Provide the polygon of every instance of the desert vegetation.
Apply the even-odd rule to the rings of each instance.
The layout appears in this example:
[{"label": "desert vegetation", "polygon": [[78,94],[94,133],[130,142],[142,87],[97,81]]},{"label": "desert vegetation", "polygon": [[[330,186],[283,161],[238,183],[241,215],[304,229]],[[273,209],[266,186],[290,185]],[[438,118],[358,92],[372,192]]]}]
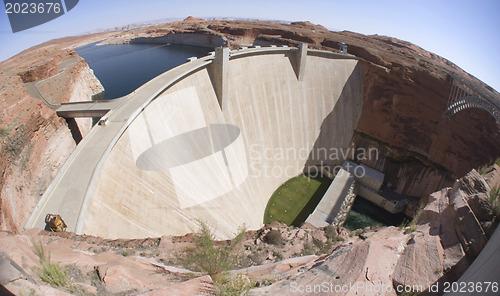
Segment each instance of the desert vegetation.
[{"label": "desert vegetation", "polygon": [[235,238],[222,244],[216,244],[214,234],[204,222],[198,221],[199,231],[195,233],[194,242],[195,246],[185,249],[176,255],[175,261],[179,264],[194,271],[206,273],[211,276],[216,288],[216,294],[224,296],[228,295],[246,295],[252,286],[251,281],[246,278],[242,275],[229,274],[229,270],[233,269],[237,265],[240,260],[240,250],[245,233],[244,227],[236,234]]},{"label": "desert vegetation", "polygon": [[47,251],[41,241],[34,242],[36,241],[32,240],[32,241],[33,248],[39,260],[39,266],[33,268],[34,273],[44,282],[55,288],[62,289],[67,291],[74,295],[85,295],[84,291],[77,285],[71,282],[68,278],[68,274],[67,270],[60,266],[57,262],[52,262],[50,252]]},{"label": "desert vegetation", "polygon": [[489,200],[488,200],[491,207],[493,214],[500,218],[500,186],[497,185],[492,188],[491,189],[489,195]]}]

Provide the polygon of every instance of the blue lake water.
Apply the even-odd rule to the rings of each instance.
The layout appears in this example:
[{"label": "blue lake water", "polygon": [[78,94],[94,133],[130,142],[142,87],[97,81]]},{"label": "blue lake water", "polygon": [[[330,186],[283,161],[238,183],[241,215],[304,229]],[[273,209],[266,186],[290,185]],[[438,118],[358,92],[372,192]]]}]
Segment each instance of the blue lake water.
[{"label": "blue lake water", "polygon": [[127,95],[148,81],[162,73],[186,62],[186,59],[190,57],[199,57],[206,56],[213,48],[194,46],[167,44],[131,44],[105,45],[97,46],[93,43],[85,46],[74,49],[88,64],[105,89],[103,100],[113,99]]}]

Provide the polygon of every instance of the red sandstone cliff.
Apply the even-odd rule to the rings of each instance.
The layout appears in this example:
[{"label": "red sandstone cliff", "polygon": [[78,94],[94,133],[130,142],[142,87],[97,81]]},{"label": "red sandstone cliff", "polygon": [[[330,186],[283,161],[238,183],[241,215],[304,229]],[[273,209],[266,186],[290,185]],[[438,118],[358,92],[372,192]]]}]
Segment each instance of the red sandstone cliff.
[{"label": "red sandstone cliff", "polygon": [[[71,101],[90,100],[92,95],[102,92],[103,88],[88,67],[87,63],[77,56],[73,50],[65,49],[64,39],[57,42],[50,42],[19,54],[10,59],[0,63],[0,148],[0,230],[20,231],[41,196],[76,145],[66,121],[56,115],[48,105]],[[91,122],[87,120],[78,120],[80,133],[84,135],[89,131]],[[79,40],[72,39],[71,44]]]}]

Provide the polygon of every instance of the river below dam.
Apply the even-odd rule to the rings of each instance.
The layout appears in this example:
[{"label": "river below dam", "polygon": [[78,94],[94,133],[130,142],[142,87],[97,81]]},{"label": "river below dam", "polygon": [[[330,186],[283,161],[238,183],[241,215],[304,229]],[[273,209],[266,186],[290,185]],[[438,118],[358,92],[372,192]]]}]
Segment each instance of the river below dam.
[{"label": "river below dam", "polygon": [[212,48],[186,45],[172,44],[128,44],[106,45],[97,45],[93,43],[74,49],[88,64],[105,89],[104,95],[101,99],[108,100],[124,96],[132,92],[139,87],[153,78],[169,70],[186,62],[186,59],[190,57],[200,57],[208,55]]}]

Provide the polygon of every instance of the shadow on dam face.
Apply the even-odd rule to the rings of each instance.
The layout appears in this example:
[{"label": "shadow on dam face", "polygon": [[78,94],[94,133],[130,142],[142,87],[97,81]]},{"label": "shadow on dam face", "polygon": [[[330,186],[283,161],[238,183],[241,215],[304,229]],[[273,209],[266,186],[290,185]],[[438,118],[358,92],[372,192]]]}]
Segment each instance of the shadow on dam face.
[{"label": "shadow on dam face", "polygon": [[236,126],[229,124],[212,124],[207,127],[201,128],[175,136],[153,146],[146,151],[137,159],[136,164],[139,169],[147,171],[163,171],[200,160],[216,153],[221,152],[226,166],[229,165],[224,149],[237,140],[240,134],[240,129]]},{"label": "shadow on dam face", "polygon": [[[254,54],[231,59],[228,66],[228,90],[225,108],[221,109],[208,69],[201,69],[176,82],[153,100],[130,122],[104,160],[82,221],[81,232],[109,238],[140,238],[167,235],[182,235],[196,228],[196,221],[201,219],[214,229],[217,238],[230,238],[243,224],[249,229],[260,229],[267,203],[275,190],[287,180],[302,173],[306,165],[316,165],[312,152],[320,148],[348,149],[362,108],[362,86],[361,67],[355,59],[308,55],[302,81],[297,79],[295,62],[291,53]],[[342,164],[343,158],[329,158],[327,164],[332,165]]]},{"label": "shadow on dam face", "polygon": [[[357,82],[362,81],[360,66],[359,63],[353,73],[349,77],[343,87],[339,98],[333,109],[322,121],[319,134],[315,141],[314,145],[309,154],[303,170],[304,174],[309,174],[312,167],[324,167],[334,174],[334,168],[342,164],[344,160],[353,158],[355,152],[353,147],[350,147],[353,134],[348,132],[338,133],[339,128],[349,131],[354,131],[361,112],[362,101],[352,100],[352,93],[359,90],[353,89]],[[353,107],[356,111],[352,112]]]}]

